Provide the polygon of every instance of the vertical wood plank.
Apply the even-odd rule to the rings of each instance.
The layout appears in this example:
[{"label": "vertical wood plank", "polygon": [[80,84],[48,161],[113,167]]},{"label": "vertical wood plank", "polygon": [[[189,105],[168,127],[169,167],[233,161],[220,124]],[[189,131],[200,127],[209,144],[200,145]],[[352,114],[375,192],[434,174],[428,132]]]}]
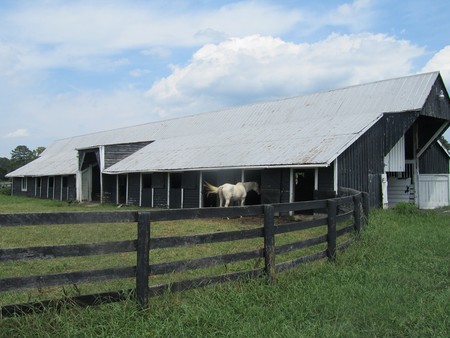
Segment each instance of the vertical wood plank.
[{"label": "vertical wood plank", "polygon": [[361,225],[361,196],[360,194],[353,196],[353,208],[354,226],[354,230],[357,235],[360,233]]},{"label": "vertical wood plank", "polygon": [[138,228],[137,251],[136,285],[136,294],[138,302],[142,307],[146,307],[148,304],[148,294],[149,284],[148,280],[149,270],[149,266],[150,222],[150,212],[138,213]]},{"label": "vertical wood plank", "polygon": [[274,207],[271,205],[264,205],[264,245],[265,267],[265,272],[269,278],[270,283],[275,283],[275,239],[274,216]]},{"label": "vertical wood plank", "polygon": [[327,256],[330,260],[334,260],[336,257],[336,243],[337,239],[336,224],[337,204],[337,200],[328,200],[327,203],[328,215],[327,230],[327,244],[328,242],[327,251]]}]

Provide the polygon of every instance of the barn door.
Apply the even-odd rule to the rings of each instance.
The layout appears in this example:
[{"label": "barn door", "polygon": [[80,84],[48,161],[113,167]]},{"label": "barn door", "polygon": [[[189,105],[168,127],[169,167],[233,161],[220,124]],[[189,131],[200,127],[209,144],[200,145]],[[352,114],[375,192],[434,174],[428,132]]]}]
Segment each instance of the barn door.
[{"label": "barn door", "polygon": [[90,166],[85,169],[81,171],[81,178],[82,183],[81,196],[81,200],[84,201],[90,201],[92,200],[91,195],[92,197],[92,166],[91,168]]}]

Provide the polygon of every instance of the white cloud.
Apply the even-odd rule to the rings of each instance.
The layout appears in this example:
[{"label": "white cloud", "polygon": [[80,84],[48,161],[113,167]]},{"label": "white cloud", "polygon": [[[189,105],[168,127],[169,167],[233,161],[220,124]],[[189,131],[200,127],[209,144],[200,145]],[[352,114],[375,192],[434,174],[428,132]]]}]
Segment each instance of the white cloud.
[{"label": "white cloud", "polygon": [[427,63],[423,68],[422,71],[423,72],[440,71],[447,88],[449,91],[450,81],[450,45],[448,45],[435,54]]},{"label": "white cloud", "polygon": [[405,75],[412,73],[412,60],[424,53],[423,49],[404,41],[380,34],[364,34],[346,35],[331,34],[326,40],[311,44],[300,44],[290,43],[274,37],[256,35],[240,38],[234,38],[218,44],[208,44],[197,51],[188,65],[174,67],[170,75],[154,83],[146,94],[161,108],[176,109],[180,106],[191,107],[201,100],[210,104],[215,101],[215,107],[245,102],[297,95],[304,93]]},{"label": "white cloud", "polygon": [[18,138],[25,137],[29,136],[29,133],[27,129],[21,128],[19,129],[18,129],[5,135],[4,138]]},{"label": "white cloud", "polygon": [[92,69],[96,66],[103,64],[105,56],[113,56],[126,50],[139,50],[162,57],[170,56],[172,47],[200,46],[207,42],[218,42],[230,36],[243,36],[260,32],[264,34],[280,34],[290,29],[302,19],[298,11],[264,3],[247,1],[200,10],[196,7],[169,8],[155,2],[144,2],[124,3],[119,1],[105,2],[76,1],[78,2],[52,1],[43,5],[28,1],[27,6],[18,6],[12,11],[0,12],[0,30],[4,41],[11,41],[16,52],[16,65],[22,69],[63,67]]}]

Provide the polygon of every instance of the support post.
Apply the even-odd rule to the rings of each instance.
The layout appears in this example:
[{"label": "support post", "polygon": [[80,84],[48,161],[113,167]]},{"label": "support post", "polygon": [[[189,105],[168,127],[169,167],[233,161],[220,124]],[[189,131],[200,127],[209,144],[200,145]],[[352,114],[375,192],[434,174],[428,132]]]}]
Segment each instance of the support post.
[{"label": "support post", "polygon": [[150,238],[150,212],[138,213],[138,228],[137,251],[136,283],[136,294],[138,303],[143,307],[147,307],[148,303],[149,283],[148,279],[149,275],[149,260]]},{"label": "support post", "polygon": [[327,257],[331,260],[335,260],[336,256],[336,243],[337,239],[336,224],[337,204],[337,200],[331,199],[327,201],[328,216],[327,225]]},{"label": "support post", "polygon": [[275,237],[274,214],[274,207],[271,205],[264,205],[264,246],[265,268],[265,272],[269,278],[270,283],[275,283]]},{"label": "support post", "polygon": [[357,235],[359,235],[361,227],[361,196],[362,195],[358,194],[353,197],[353,210],[354,226],[354,230]]}]

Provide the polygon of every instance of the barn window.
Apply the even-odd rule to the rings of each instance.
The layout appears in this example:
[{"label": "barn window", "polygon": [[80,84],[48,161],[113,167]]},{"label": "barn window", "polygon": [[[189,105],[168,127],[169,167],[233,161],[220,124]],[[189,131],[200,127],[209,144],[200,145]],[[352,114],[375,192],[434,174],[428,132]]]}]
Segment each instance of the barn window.
[{"label": "barn window", "polygon": [[27,191],[27,177],[22,177],[21,180],[21,191]]}]

